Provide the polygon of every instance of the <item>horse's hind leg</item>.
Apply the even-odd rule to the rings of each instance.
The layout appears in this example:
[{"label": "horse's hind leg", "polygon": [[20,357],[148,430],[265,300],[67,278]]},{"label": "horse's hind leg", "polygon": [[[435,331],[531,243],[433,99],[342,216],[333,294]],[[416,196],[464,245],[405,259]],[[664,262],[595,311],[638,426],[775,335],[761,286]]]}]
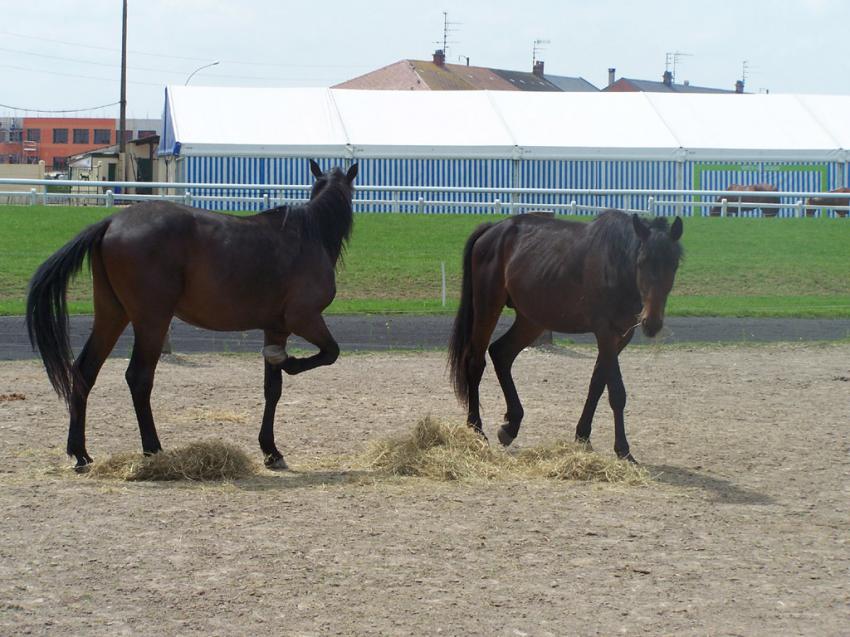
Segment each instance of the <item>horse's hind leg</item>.
[{"label": "horse's hind leg", "polygon": [[156,453],[162,449],[156,432],[150,402],[155,372],[171,317],[170,314],[164,317],[133,322],[135,338],[130,362],[125,377],[131,392],[133,403],[139,426],[144,454]]},{"label": "horse's hind leg", "polygon": [[524,413],[511,372],[512,365],[518,354],[529,345],[542,333],[543,329],[518,312],[516,320],[506,333],[499,338],[489,347],[489,351],[495,371],[505,397],[506,405],[505,421],[498,432],[498,440],[505,446],[510,445],[518,433]]},{"label": "horse's hind leg", "polygon": [[126,314],[109,287],[98,259],[94,258],[92,262],[93,283],[94,319],[91,333],[73,366],[73,386],[71,398],[69,403],[70,421],[67,446],[67,454],[75,457],[76,463],[75,468],[80,471],[93,460],[86,451],[85,426],[88,397],[102,366],[128,322]]},{"label": "horse's hind leg", "polygon": [[467,423],[483,436],[483,425],[480,413],[480,404],[479,387],[486,365],[486,353],[490,338],[496,326],[505,300],[497,299],[488,299],[488,304],[477,303],[475,309],[475,317],[471,334],[468,353],[465,360],[468,383],[468,406]]}]

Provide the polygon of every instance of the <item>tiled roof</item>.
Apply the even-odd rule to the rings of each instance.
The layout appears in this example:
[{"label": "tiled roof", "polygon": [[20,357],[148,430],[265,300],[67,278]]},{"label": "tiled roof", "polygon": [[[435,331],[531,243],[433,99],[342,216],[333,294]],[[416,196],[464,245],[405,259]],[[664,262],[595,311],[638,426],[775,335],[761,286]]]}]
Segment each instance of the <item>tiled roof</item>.
[{"label": "tiled roof", "polygon": [[559,76],[538,76],[532,73],[453,64],[438,65],[431,61],[417,60],[403,60],[382,68],[333,86],[332,88],[418,90],[507,90],[530,91],[597,91],[594,86],[582,78],[574,78]]},{"label": "tiled roof", "polygon": [[655,81],[626,78],[619,78],[614,84],[602,90],[614,92],[625,91],[659,92],[674,93],[735,93],[735,90],[730,90],[673,83],[668,85],[660,81]]}]

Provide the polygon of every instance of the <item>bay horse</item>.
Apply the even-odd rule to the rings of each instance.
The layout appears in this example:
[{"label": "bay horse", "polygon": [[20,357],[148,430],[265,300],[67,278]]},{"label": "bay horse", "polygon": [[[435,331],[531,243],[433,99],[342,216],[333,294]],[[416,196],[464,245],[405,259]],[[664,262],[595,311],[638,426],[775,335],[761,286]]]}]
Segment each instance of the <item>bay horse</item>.
[{"label": "bay horse", "polygon": [[[325,174],[312,159],[309,168],[316,179],[308,204],[291,207],[281,206],[245,218],[164,202],[140,202],[87,228],[41,264],[31,280],[27,299],[26,320],[31,344],[39,351],[52,386],[68,405],[70,416],[67,453],[75,458],[78,472],[92,462],[85,443],[86,402],[103,363],[128,323],[133,326],[134,344],[125,376],[138,422],[143,452],[148,455],[161,451],[150,403],[156,365],[173,315],[200,328],[224,331],[264,330],[264,411],[258,440],[267,467],[284,470],[287,465],[274,440],[274,415],[282,390],[282,371],[292,375],[335,362],[340,351],[321,314],[335,296],[335,269],[350,236],[353,223],[352,202],[356,163],[345,172],[336,167]],[[73,364],[68,332],[66,292],[70,280],[88,257],[93,283],[94,320],[91,333]],[[320,349],[317,354],[302,358],[287,356],[285,348],[289,334],[296,334]]]},{"label": "bay horse", "polygon": [[[683,221],[677,217],[669,227],[666,218],[656,218],[648,222],[617,210],[606,210],[588,224],[531,213],[479,226],[467,240],[463,257],[462,293],[449,344],[449,369],[456,396],[468,408],[467,423],[483,436],[479,404],[479,385],[486,364],[485,354],[488,350],[507,405],[504,422],[498,432],[499,442],[508,447],[517,436],[524,413],[510,370],[516,356],[545,330],[595,334],[598,352],[586,401],[576,429],[576,440],[589,442],[592,420],[599,400],[606,385],[615,423],[615,453],[619,458],[634,461],[626,436],[623,413],[627,398],[617,358],[639,324],[646,335],[652,338],[662,328],[666,301],[682,256]],[[503,336],[488,344],[504,306],[515,309],[516,320]]]},{"label": "bay horse", "polygon": [[748,193],[740,196],[718,197],[715,206],[710,209],[710,216],[720,216],[722,208],[720,204],[723,198],[727,198],[727,214],[731,216],[747,211],[761,209],[763,217],[777,217],[779,208],[764,208],[762,204],[774,204],[779,203],[779,198],[775,196],[752,194],[762,192],[778,192],[776,185],[765,183],[748,185],[732,184],[727,186],[726,190],[731,191]]},{"label": "bay horse", "polygon": [[[815,212],[814,208],[819,207],[831,208],[835,206],[840,206],[845,207],[850,205],[850,197],[829,198],[827,197],[816,197],[807,199],[806,204],[806,216],[810,217],[814,216]],[[850,188],[842,187],[828,191],[831,193],[850,193]],[[848,215],[848,210],[836,210],[837,215],[842,218]]]}]

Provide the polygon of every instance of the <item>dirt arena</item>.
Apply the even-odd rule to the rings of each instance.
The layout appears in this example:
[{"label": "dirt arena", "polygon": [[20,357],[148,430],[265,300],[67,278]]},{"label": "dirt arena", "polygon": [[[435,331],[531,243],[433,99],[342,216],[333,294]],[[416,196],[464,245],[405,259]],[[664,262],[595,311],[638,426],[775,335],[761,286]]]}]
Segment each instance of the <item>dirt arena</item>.
[{"label": "dirt arena", "polygon": [[[229,483],[118,483],[76,476],[63,454],[67,417],[37,361],[0,363],[0,634],[175,635],[819,635],[847,635],[850,616],[850,345],[629,348],[620,359],[629,396],[626,417],[632,452],[657,477],[650,487],[635,487],[544,481],[444,483],[412,478],[384,478],[349,469],[314,470],[316,459],[358,452],[370,440],[408,431],[425,414],[458,422],[464,415],[451,395],[440,352],[345,355],[333,366],[286,379],[277,428],[279,443],[294,471]],[[197,439],[223,438],[259,457],[256,439],[262,408],[262,367],[259,355],[196,355],[165,358],[159,368],[153,403],[163,446],[173,448]],[[515,444],[526,446],[571,436],[587,387],[595,352],[577,346],[549,351],[527,351],[516,361],[515,372],[527,419]],[[96,459],[141,446],[123,374],[126,360],[109,359],[89,402],[88,449]],[[504,407],[490,366],[481,390],[487,429],[493,434]],[[597,414],[593,440],[596,450],[612,455],[613,423],[604,397]]]}]

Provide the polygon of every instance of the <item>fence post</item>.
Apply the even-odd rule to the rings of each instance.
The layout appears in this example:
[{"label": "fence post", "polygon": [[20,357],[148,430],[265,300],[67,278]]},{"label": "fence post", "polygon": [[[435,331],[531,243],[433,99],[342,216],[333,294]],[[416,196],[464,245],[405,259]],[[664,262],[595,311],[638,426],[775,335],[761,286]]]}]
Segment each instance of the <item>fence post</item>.
[{"label": "fence post", "polygon": [[805,200],[802,199],[797,202],[795,216],[799,218],[805,217]]},{"label": "fence post", "polygon": [[391,209],[393,213],[399,213],[400,211],[399,197],[399,193],[394,191],[392,194],[392,205]]},{"label": "fence post", "polygon": [[28,199],[29,199],[29,205],[35,205],[36,203],[36,190],[35,188],[31,188]]},{"label": "fence post", "polygon": [[577,214],[577,203],[575,199],[572,199],[569,205],[570,207],[570,214],[574,216]]},{"label": "fence post", "polygon": [[726,217],[727,215],[728,202],[726,198],[722,198],[721,201],[721,207],[720,216],[722,217]]},{"label": "fence post", "polygon": [[114,204],[114,192],[110,189],[108,189],[105,194],[106,196],[106,207],[112,207]]},{"label": "fence post", "polygon": [[184,204],[188,206],[192,206],[192,194],[187,190],[185,194],[184,195]]},{"label": "fence post", "polygon": [[502,206],[499,198],[494,199],[494,214],[500,214]]},{"label": "fence post", "polygon": [[263,195],[263,205],[264,209],[268,210],[270,207],[270,200],[269,195],[266,191]]},{"label": "fence post", "polygon": [[417,212],[420,214],[424,214],[425,208],[424,199],[423,197],[419,197],[417,203]]},{"label": "fence post", "polygon": [[651,215],[655,216],[655,199],[653,196],[649,196],[648,199],[647,203],[648,211]]}]

